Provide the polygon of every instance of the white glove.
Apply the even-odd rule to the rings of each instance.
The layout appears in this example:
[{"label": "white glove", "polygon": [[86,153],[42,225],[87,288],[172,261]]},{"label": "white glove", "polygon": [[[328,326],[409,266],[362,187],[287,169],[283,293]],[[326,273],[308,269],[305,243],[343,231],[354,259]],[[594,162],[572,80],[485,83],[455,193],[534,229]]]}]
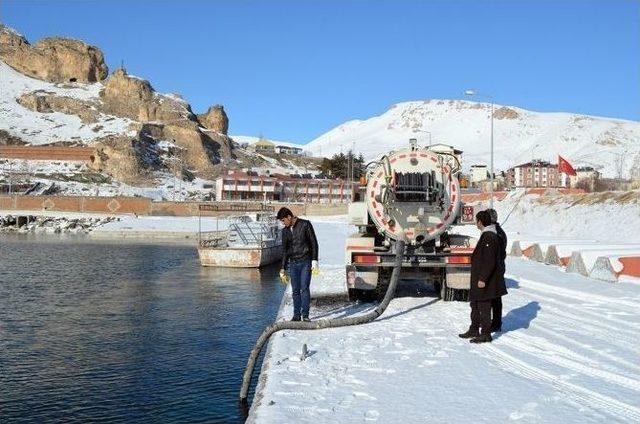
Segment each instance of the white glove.
[{"label": "white glove", "polygon": [[318,275],[320,271],[319,269],[318,262],[317,260],[312,260],[311,271],[313,276],[314,275]]}]

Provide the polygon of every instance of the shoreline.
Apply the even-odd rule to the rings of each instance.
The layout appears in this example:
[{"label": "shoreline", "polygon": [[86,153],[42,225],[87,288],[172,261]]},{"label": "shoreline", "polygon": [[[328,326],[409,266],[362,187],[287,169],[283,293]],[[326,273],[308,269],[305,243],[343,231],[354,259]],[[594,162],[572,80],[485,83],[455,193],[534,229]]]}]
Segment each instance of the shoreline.
[{"label": "shoreline", "polygon": [[[137,216],[133,214],[115,214],[93,213],[63,212],[36,210],[0,210],[0,219],[10,216],[14,218],[19,217],[35,217],[36,221],[28,221],[26,227],[18,228],[15,223],[4,227],[0,226],[0,234],[33,235],[43,236],[62,235],[80,236],[95,240],[125,240],[151,242],[180,242],[197,246],[200,230],[204,232],[223,230],[227,227],[227,219],[222,217],[174,216],[167,215],[161,216]],[[310,216],[306,217],[318,222],[331,223],[346,223],[346,215],[327,215],[325,216]],[[81,222],[82,228],[74,229],[76,222]],[[47,223],[46,227],[38,224]],[[70,222],[74,225],[69,229]]]},{"label": "shoreline", "polygon": [[[275,355],[283,352],[277,345],[277,339],[286,338],[289,334],[299,332],[307,333],[310,331],[283,330],[273,334],[264,349],[264,356],[260,369],[253,371],[259,373],[250,408],[245,422],[249,424],[260,422],[259,409],[264,407],[263,402],[269,392],[268,387],[271,369],[285,361],[301,361],[293,355],[278,361]],[[324,315],[322,306],[326,304],[330,305],[334,302],[348,302],[348,297],[346,285],[343,281],[335,278],[336,274],[342,274],[345,270],[340,266],[330,266],[319,276],[315,278],[310,287],[311,291],[310,311],[312,316],[319,314]],[[274,322],[283,321],[291,318],[292,301],[291,285],[288,284],[281,301]],[[295,353],[300,356],[301,351]],[[271,406],[271,403],[265,406]]]}]

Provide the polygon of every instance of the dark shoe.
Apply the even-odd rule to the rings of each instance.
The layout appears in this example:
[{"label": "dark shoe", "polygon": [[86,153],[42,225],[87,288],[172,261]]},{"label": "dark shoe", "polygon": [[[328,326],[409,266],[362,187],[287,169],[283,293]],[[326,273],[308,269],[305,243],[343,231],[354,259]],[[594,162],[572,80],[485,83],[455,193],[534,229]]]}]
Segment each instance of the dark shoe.
[{"label": "dark shoe", "polygon": [[294,316],[289,320],[292,322],[301,321],[301,317],[299,316]]},{"label": "dark shoe", "polygon": [[501,326],[502,325],[492,325],[490,329],[491,332],[500,332],[502,331]]},{"label": "dark shoe", "polygon": [[302,321],[305,322],[311,322],[310,318],[308,317],[302,317]]},{"label": "dark shoe", "polygon": [[492,337],[489,335],[480,335],[480,336],[473,338],[470,341],[470,343],[481,343],[490,342],[492,341]]},{"label": "dark shoe", "polygon": [[478,331],[476,331],[470,329],[467,332],[459,334],[459,337],[465,339],[478,337],[480,335]]}]

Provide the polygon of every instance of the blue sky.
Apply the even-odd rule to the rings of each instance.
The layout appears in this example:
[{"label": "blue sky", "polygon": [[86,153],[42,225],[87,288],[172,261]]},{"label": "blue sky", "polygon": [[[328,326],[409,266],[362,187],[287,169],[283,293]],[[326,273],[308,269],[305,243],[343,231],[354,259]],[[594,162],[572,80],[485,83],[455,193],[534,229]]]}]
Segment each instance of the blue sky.
[{"label": "blue sky", "polygon": [[81,39],[102,49],[111,71],[123,61],[130,73],[149,79],[158,92],[180,92],[199,114],[211,104],[224,104],[230,119],[230,133],[238,135],[263,135],[268,138],[305,143],[349,119],[365,119],[384,112],[392,103],[435,98],[463,98],[462,91],[470,87],[493,96],[496,102],[538,111],[559,111],[640,120],[640,0],[549,0],[356,1],[265,1],[111,0],[107,1],[3,0],[0,4],[0,20],[24,34],[32,44],[42,37],[58,35]]}]

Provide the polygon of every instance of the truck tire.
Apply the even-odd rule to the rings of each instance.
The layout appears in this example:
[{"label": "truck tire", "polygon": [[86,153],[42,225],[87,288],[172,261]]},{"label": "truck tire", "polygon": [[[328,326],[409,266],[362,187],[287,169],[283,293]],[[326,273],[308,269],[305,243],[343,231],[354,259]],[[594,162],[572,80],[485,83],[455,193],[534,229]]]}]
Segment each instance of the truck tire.
[{"label": "truck tire", "polygon": [[449,288],[446,283],[446,279],[445,277],[440,285],[440,298],[444,301],[451,301],[455,300],[457,290]]},{"label": "truck tire", "polygon": [[371,290],[355,289],[349,288],[348,293],[349,301],[354,302],[358,301],[367,302],[372,302],[376,300],[376,294],[375,290]]}]

